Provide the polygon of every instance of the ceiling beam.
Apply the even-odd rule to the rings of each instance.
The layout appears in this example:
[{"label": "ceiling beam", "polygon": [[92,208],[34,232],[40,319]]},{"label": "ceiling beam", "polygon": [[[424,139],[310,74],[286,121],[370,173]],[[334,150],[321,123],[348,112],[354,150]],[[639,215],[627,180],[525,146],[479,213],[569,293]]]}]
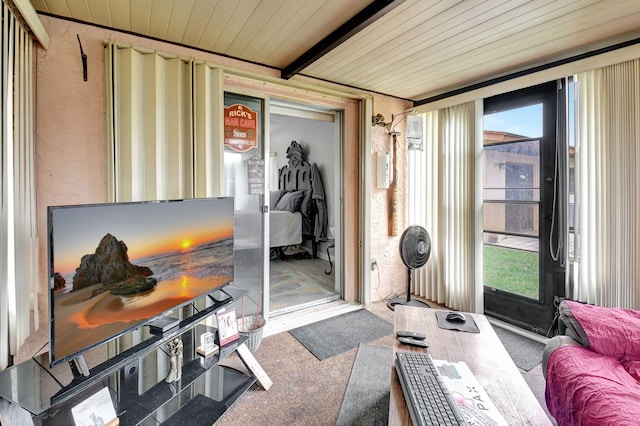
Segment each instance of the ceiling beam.
[{"label": "ceiling beam", "polygon": [[289,79],[345,41],[398,6],[406,0],[374,0],[359,12],[319,42],[282,69],[281,74],[281,79]]}]

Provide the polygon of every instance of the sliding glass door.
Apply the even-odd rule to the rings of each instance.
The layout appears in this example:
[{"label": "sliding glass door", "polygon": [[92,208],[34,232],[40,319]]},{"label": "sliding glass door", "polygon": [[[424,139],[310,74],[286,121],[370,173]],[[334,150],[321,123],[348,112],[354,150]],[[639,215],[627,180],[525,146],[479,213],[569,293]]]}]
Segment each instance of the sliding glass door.
[{"label": "sliding glass door", "polygon": [[[224,98],[225,114],[231,117],[225,124],[224,169],[224,195],[234,197],[235,204],[234,227],[235,285],[250,291],[239,308],[247,315],[259,312],[261,316],[268,315],[268,305],[265,305],[264,284],[265,277],[264,218],[262,211],[265,190],[264,165],[265,140],[264,133],[264,115],[265,103],[263,99],[226,92]],[[235,115],[243,119],[232,120]]]}]

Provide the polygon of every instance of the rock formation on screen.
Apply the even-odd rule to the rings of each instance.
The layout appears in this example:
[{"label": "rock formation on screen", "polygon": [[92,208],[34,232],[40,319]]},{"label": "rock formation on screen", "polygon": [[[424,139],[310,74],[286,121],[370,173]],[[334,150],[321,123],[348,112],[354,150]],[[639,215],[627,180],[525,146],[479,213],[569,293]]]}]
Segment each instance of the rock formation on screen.
[{"label": "rock formation on screen", "polygon": [[129,261],[127,245],[107,232],[100,242],[94,254],[84,255],[81,260],[81,264],[76,270],[73,280],[73,289],[78,290],[98,283],[103,285],[102,291],[97,290],[98,293],[118,289],[123,294],[127,293],[131,294],[147,290],[155,286],[155,280],[149,277],[154,273],[147,267],[134,265]]},{"label": "rock formation on screen", "polygon": [[66,284],[66,281],[64,277],[59,273],[55,272],[53,278],[54,287],[54,291],[56,291],[60,290],[64,288]]}]

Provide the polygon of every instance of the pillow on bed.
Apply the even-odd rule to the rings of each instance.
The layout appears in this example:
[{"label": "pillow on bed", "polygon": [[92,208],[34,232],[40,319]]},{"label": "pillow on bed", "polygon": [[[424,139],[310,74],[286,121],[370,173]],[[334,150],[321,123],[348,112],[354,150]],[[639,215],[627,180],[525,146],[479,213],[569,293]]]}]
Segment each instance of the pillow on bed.
[{"label": "pillow on bed", "polygon": [[270,201],[269,206],[270,210],[274,210],[276,205],[280,199],[284,191],[282,190],[274,190],[270,191]]},{"label": "pillow on bed", "polygon": [[300,206],[302,202],[304,195],[304,191],[293,191],[291,192],[287,192],[283,194],[276,204],[273,210],[279,210],[283,211],[296,212],[300,210]]}]

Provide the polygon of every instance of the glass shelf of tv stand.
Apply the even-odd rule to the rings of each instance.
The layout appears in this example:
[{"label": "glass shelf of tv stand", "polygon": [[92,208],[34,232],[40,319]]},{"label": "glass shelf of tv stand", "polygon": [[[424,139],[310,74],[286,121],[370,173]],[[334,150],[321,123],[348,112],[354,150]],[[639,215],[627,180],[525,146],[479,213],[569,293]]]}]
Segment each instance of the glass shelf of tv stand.
[{"label": "glass shelf of tv stand", "polygon": [[[219,303],[200,311],[180,322],[179,326],[161,335],[153,335],[144,341],[142,347],[138,345],[100,364],[100,370],[96,371],[97,366],[91,369],[91,375],[77,387],[71,391],[67,397],[54,404],[51,398],[69,385],[63,385],[70,382],[72,378],[69,368],[62,365],[49,369],[48,351],[41,353],[26,361],[0,372],[0,396],[22,407],[33,415],[48,418],[47,410],[59,412],[85,399],[104,387],[109,387],[114,401],[118,400],[118,394],[112,388],[111,382],[115,380],[124,367],[151,352],[175,337],[187,333],[196,326],[200,327],[199,323],[223,307],[238,300],[250,291],[228,286],[223,289],[230,297]],[[218,356],[224,356],[233,345],[226,345]],[[93,351],[107,350],[103,347]],[[185,356],[184,366],[189,357]],[[47,421],[46,424],[58,424],[57,422],[51,423]]]},{"label": "glass shelf of tv stand", "polygon": [[[242,334],[240,340],[223,346],[218,353],[205,357],[198,355],[195,350],[201,334],[205,331],[216,332],[212,328],[199,325],[185,333],[193,335],[182,338],[184,343],[184,355],[182,376],[179,382],[168,383],[164,381],[165,374],[157,375],[157,360],[153,353],[140,360],[141,375],[129,389],[127,382],[121,383],[117,412],[121,413],[119,417],[121,425],[155,425],[166,422],[180,410],[189,410],[192,398],[199,396],[206,399],[208,420],[203,424],[211,425],[255,382],[256,378],[216,364],[233,352],[248,339]],[[159,369],[165,372],[168,368],[168,357],[163,357],[164,365]],[[149,369],[145,364],[148,360],[155,368]],[[199,424],[189,417],[189,424]],[[179,424],[184,424],[184,419]]]}]

